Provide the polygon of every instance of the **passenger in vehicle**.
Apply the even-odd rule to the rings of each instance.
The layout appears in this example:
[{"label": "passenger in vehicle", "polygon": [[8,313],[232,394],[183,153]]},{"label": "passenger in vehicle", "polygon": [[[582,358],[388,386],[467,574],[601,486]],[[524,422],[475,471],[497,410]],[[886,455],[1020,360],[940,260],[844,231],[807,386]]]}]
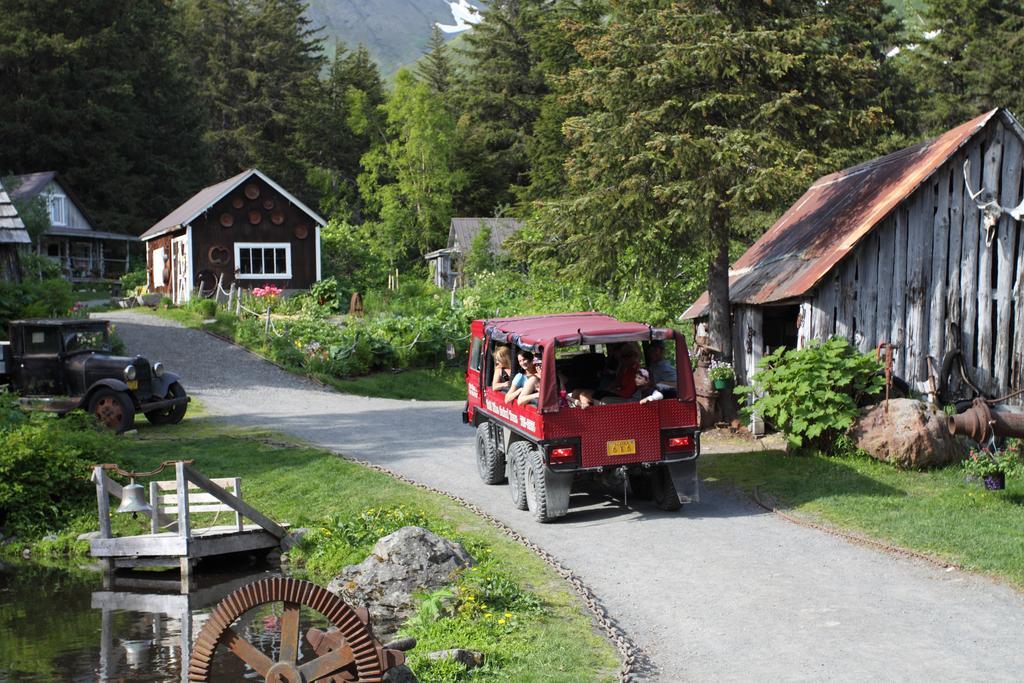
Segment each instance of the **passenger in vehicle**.
[{"label": "passenger in vehicle", "polygon": [[677,374],[676,369],[665,357],[665,343],[660,340],[654,340],[648,345],[646,351],[646,364],[654,384],[661,388],[677,389]]},{"label": "passenger in vehicle", "polygon": [[533,354],[520,348],[517,352],[517,360],[520,370],[512,379],[508,390],[505,397],[505,403],[511,403],[522,391],[528,379],[533,374]]},{"label": "passenger in vehicle", "polygon": [[640,354],[636,344],[631,342],[623,345],[618,352],[618,368],[614,383],[610,389],[611,393],[619,399],[630,399],[638,388],[637,380],[640,368],[639,362]]},{"label": "passenger in vehicle", "polygon": [[495,391],[506,391],[510,388],[512,377],[512,353],[509,345],[498,345],[493,352],[494,366],[494,370],[491,388]]},{"label": "passenger in vehicle", "polygon": [[517,404],[522,405],[528,404],[536,405],[539,398],[540,389],[542,378],[542,363],[535,357],[531,363],[531,373],[528,377],[524,386],[518,395],[517,400]]}]

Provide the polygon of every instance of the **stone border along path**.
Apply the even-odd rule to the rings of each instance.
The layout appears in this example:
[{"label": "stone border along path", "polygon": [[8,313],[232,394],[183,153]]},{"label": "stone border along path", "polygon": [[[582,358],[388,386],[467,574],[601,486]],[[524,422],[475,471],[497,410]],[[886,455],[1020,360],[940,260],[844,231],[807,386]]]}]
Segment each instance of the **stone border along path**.
[{"label": "stone border along path", "polygon": [[[366,460],[425,486],[467,501],[540,547],[599,596],[609,615],[651,662],[636,680],[912,680],[957,679],[999,681],[1019,680],[1024,658],[1024,594],[984,577],[874,550],[812,528],[796,525],[718,487],[704,487],[701,502],[668,514],[641,502],[625,509],[616,501],[575,495],[570,515],[553,524],[539,525],[512,507],[506,486],[483,486],[475,470],[473,430],[460,423],[461,403],[371,399],[334,392],[285,372],[238,347],[145,313],[119,311],[102,315],[114,322],[131,352],[143,353],[183,376],[183,384],[213,415],[236,424],[276,429],[354,459]],[[873,482],[866,482],[863,495],[871,495]]]}]

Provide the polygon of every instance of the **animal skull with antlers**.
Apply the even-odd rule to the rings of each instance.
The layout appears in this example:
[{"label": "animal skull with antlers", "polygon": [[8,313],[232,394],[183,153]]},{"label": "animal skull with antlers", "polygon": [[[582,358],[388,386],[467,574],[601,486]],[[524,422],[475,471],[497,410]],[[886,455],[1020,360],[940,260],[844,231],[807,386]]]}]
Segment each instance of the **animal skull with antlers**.
[{"label": "animal skull with antlers", "polygon": [[995,227],[1001,217],[1005,213],[1018,222],[1024,217],[1024,201],[1014,208],[1003,207],[994,199],[995,193],[992,193],[993,199],[983,202],[977,200],[986,191],[983,185],[977,192],[972,191],[969,180],[970,160],[965,160],[963,168],[965,186],[970,198],[983,213],[983,224],[987,231],[987,243],[991,244],[995,231]]}]

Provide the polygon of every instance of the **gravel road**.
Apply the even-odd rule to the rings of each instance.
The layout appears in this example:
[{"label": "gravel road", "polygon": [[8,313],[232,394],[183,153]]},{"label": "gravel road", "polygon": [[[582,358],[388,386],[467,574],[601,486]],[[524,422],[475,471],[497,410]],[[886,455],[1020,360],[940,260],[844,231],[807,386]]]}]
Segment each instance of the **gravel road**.
[{"label": "gravel road", "polygon": [[131,311],[103,315],[115,322],[130,351],[141,353],[182,374],[185,387],[214,415],[238,424],[275,428],[334,451],[369,460],[471,500],[542,545],[587,582],[656,667],[647,680],[788,680],[975,680],[998,681],[1021,680],[1024,659],[1024,595],[985,578],[863,548],[823,533],[790,524],[746,501],[710,487],[703,489],[701,502],[668,514],[642,503],[627,509],[586,498],[557,524],[538,525],[526,514],[512,509],[506,486],[485,486],[479,481],[474,462],[473,431],[459,422],[460,403],[370,399],[336,393],[282,371],[239,348],[165,320]]}]

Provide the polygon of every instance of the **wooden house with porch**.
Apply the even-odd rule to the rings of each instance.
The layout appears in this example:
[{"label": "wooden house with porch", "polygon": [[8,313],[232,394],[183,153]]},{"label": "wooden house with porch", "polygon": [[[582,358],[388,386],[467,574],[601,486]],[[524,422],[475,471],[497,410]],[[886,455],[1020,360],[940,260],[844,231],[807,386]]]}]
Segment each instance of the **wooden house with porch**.
[{"label": "wooden house with porch", "polygon": [[[961,353],[965,370],[981,390],[1000,395],[1020,386],[1024,369],[1024,244],[1021,225],[1024,130],[1009,111],[997,108],[928,141],[818,179],[730,269],[733,350],[738,383],[747,383],[763,355],[781,346],[798,349],[811,340],[842,336],[865,352],[885,342],[895,345],[894,372],[920,391],[929,390],[929,379],[937,376],[947,354]],[[707,292],[683,313],[683,318],[701,322],[708,314]]]},{"label": "wooden house with porch", "polygon": [[148,286],[150,291],[165,294],[178,303],[187,302],[194,290],[210,296],[220,286],[226,289],[232,284],[247,288],[271,283],[285,290],[305,289],[321,279],[321,257],[320,230],[326,221],[258,169],[250,169],[200,191],[141,235],[147,247]]},{"label": "wooden house with porch", "polygon": [[16,176],[11,179],[11,199],[20,202],[42,201],[48,215],[50,225],[38,239],[34,248],[37,253],[57,262],[64,278],[72,282],[98,282],[115,280],[131,269],[131,249],[140,242],[137,236],[97,230],[85,209],[65,180],[53,170]]},{"label": "wooden house with porch", "polygon": [[461,261],[470,250],[473,240],[485,227],[490,229],[490,250],[497,255],[502,252],[505,241],[522,227],[522,223],[516,219],[501,217],[455,217],[451,219],[447,247],[429,253],[424,256],[429,265],[432,280],[437,286],[450,290],[461,283]]},{"label": "wooden house with porch", "polygon": [[2,183],[0,183],[0,281],[21,282],[21,271],[18,253],[20,249],[26,247],[31,244],[30,236]]}]

